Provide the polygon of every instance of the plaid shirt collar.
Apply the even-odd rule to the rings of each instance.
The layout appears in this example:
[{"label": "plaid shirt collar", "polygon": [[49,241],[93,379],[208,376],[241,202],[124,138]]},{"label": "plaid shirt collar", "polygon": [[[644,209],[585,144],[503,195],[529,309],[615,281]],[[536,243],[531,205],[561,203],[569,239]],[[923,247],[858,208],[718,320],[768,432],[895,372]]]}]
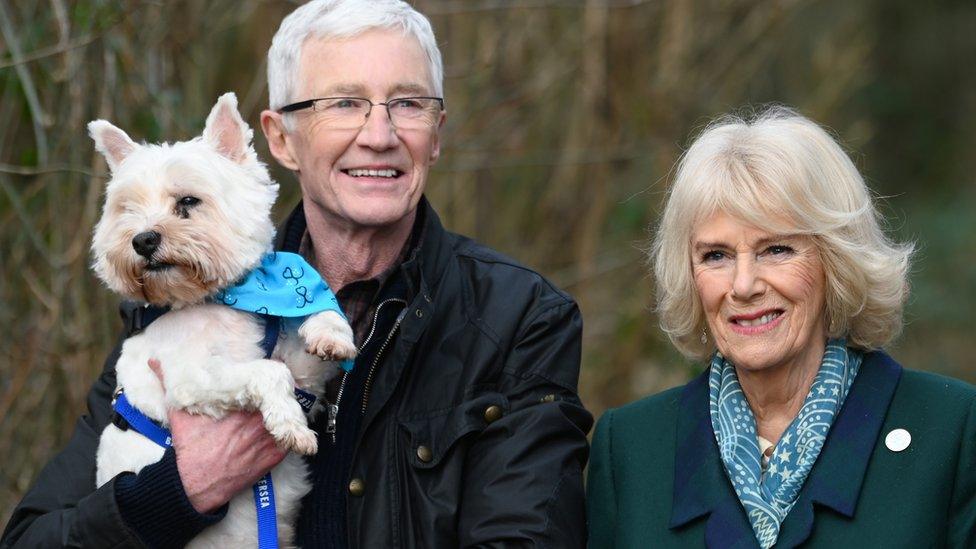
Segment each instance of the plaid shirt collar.
[{"label": "plaid shirt collar", "polygon": [[[357,346],[361,344],[371,326],[369,320],[376,308],[376,299],[382,289],[399,270],[401,265],[411,257],[421,246],[423,238],[423,227],[422,212],[418,211],[412,231],[395,260],[386,270],[371,278],[354,281],[335,292],[336,296],[344,313],[352,326]],[[310,262],[314,264],[314,247],[309,233],[306,227],[298,252]]]}]

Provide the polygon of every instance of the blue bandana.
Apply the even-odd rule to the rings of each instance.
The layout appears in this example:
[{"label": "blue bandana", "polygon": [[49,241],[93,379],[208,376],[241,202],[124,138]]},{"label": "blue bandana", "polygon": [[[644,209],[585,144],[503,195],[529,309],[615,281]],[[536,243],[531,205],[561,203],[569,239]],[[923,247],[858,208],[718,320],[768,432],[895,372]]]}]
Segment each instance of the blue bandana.
[{"label": "blue bandana", "polygon": [[775,544],[783,521],[793,506],[801,489],[821,450],[830,428],[846,397],[861,364],[862,354],[854,349],[847,349],[845,339],[828,340],[821,366],[799,413],[777,442],[767,470],[763,473],[761,465],[762,460],[754,415],[738,381],[734,366],[717,353],[712,358],[709,379],[709,397],[711,421],[725,471],[747,515],[761,547],[766,549]]},{"label": "blue bandana", "polygon": [[[263,257],[259,266],[250,272],[236,284],[217,293],[211,300],[215,303],[220,303],[236,309],[274,317],[281,317],[284,323],[290,324],[287,328],[296,328],[307,316],[326,311],[334,311],[345,317],[335,295],[314,268],[300,255],[287,252],[271,252]],[[353,361],[344,361],[341,366],[347,371],[351,370]]]},{"label": "blue bandana", "polygon": [[344,317],[335,295],[314,268],[305,261],[300,255],[286,252],[271,252],[262,258],[260,265],[233,286],[225,289],[215,295],[212,301],[227,305],[236,309],[273,316],[291,318],[308,316],[315,313],[331,310],[337,312]]}]

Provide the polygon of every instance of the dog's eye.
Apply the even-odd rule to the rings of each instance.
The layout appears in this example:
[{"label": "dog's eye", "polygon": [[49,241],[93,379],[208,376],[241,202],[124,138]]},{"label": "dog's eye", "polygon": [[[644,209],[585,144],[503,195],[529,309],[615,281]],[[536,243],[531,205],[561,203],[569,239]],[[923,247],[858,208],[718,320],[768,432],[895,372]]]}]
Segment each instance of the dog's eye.
[{"label": "dog's eye", "polygon": [[192,196],[184,196],[177,201],[176,212],[179,217],[185,219],[189,218],[189,212],[190,208],[199,204],[201,200]]}]

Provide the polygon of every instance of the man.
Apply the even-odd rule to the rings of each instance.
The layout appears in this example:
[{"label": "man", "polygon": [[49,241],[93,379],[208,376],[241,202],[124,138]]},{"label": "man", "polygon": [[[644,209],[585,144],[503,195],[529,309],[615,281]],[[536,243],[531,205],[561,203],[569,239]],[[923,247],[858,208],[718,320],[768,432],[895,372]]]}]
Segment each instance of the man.
[{"label": "man", "polygon": [[[328,411],[313,426],[319,434],[319,453],[310,460],[314,489],[304,500],[296,538],[302,547],[583,546],[585,537],[582,483],[591,418],[577,398],[581,322],[576,304],[537,274],[465,238],[446,232],[423,195],[428,171],[440,154],[439,133],[445,121],[440,55],[428,20],[400,0],[316,0],[299,8],[283,21],[269,52],[270,108],[260,118],[274,158],[298,176],[304,199],[279,234],[279,248],[303,253],[335,290],[353,326],[360,352],[354,369],[331,388]],[[48,465],[9,523],[2,545],[179,546],[219,518],[230,495],[251,485],[282,458],[256,415],[238,413],[218,422],[178,412],[170,416],[175,450],[137,475],[125,473],[93,492],[93,457],[98,434],[108,421],[110,393],[114,387],[114,353],[89,397],[89,415],[81,420],[67,449]]]}]

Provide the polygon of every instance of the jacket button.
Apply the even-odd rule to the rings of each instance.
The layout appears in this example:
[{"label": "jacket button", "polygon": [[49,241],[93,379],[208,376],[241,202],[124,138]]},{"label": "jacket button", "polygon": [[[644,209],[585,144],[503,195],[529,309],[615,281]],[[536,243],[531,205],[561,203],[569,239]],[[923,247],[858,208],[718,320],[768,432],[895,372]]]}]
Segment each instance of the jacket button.
[{"label": "jacket button", "polygon": [[499,406],[495,405],[491,405],[485,409],[484,414],[484,419],[489,423],[496,421],[502,417],[502,410]]},{"label": "jacket button", "polygon": [[416,317],[418,318],[422,318],[423,316],[423,311],[419,309],[418,308],[415,312]]},{"label": "jacket button", "polygon": [[429,463],[433,457],[431,449],[429,447],[421,445],[417,449],[417,456],[420,461],[424,463]]},{"label": "jacket button", "polygon": [[353,478],[350,482],[348,487],[349,493],[353,496],[359,497],[363,495],[365,491],[365,484],[363,480],[359,478]]}]

